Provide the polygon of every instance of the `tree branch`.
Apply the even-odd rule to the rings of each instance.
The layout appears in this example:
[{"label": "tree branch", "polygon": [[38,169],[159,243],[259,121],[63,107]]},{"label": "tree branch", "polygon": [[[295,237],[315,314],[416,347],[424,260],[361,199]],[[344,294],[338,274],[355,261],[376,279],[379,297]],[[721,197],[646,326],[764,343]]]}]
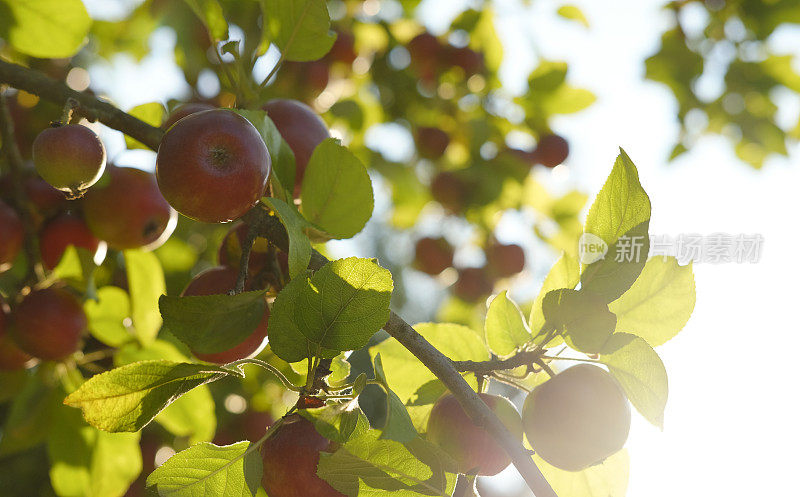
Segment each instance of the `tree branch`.
[{"label": "tree branch", "polygon": [[[455,367],[453,362],[431,344],[393,311],[384,329],[414,355],[445,384],[474,422],[491,433],[505,449],[523,478],[537,497],[558,497],[533,462],[530,454],[472,389]],[[81,104],[81,110],[103,123],[140,141],[156,151],[164,131],[151,126],[88,94],[74,91],[65,85],[28,68],[0,60],[0,83],[6,83],[49,100],[63,104],[70,97],[74,98]],[[288,253],[288,235],[277,217],[263,211],[261,234],[277,247]],[[314,249],[309,265],[310,269],[317,270],[330,261]]]},{"label": "tree branch", "polygon": [[521,352],[506,359],[494,359],[486,361],[452,361],[456,370],[462,372],[470,372],[487,374],[496,371],[514,369],[523,366],[531,365],[539,361],[547,350],[538,348],[534,350]]},{"label": "tree branch", "polygon": [[43,99],[64,105],[70,97],[79,103],[81,113],[88,119],[100,122],[111,128],[118,130],[139,141],[155,151],[157,150],[164,132],[159,128],[154,127],[120,110],[111,104],[100,100],[89,93],[75,91],[63,83],[53,79],[37,71],[0,59],[0,82],[38,96]]}]

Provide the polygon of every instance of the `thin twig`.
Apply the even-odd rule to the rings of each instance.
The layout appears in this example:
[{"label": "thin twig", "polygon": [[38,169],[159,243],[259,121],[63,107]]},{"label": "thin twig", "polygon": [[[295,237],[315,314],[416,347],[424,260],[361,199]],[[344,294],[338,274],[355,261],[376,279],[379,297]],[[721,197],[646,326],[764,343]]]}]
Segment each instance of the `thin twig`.
[{"label": "thin twig", "polygon": [[490,373],[494,371],[515,369],[519,367],[534,364],[547,351],[544,349],[536,349],[534,350],[521,352],[506,359],[496,359],[485,361],[453,361],[453,365],[455,369],[461,372]]}]

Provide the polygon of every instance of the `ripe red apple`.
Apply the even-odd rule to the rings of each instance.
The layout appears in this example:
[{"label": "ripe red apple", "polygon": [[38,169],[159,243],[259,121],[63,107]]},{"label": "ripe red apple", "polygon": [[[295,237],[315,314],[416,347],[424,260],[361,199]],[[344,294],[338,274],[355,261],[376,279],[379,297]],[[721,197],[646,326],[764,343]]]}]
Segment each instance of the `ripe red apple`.
[{"label": "ripe red apple", "polygon": [[427,31],[414,37],[406,46],[410,56],[411,62],[410,66],[417,74],[422,81],[428,85],[434,84],[437,76],[440,59],[443,55],[443,48],[438,39]]},{"label": "ripe red apple", "polygon": [[105,177],[85,195],[83,202],[84,215],[87,224],[96,237],[107,242],[110,247],[117,249],[125,249],[141,247],[155,248],[163,243],[171,235],[177,220],[176,215],[162,195],[153,175],[139,169],[109,165]]},{"label": "ripe red apple", "polygon": [[264,467],[262,486],[270,497],[345,497],[316,474],[321,452],[332,452],[332,442],[318,433],[312,423],[298,414],[293,414],[286,417],[281,425],[264,442],[261,449]]},{"label": "ripe red apple", "polygon": [[439,159],[445,152],[450,142],[450,137],[446,132],[438,128],[422,126],[418,128],[415,133],[415,139],[418,152],[421,157],[433,160]]},{"label": "ripe red apple", "polygon": [[296,162],[296,169],[294,195],[298,197],[300,192],[303,178],[309,160],[314,150],[321,142],[331,136],[324,122],[311,108],[299,101],[283,99],[273,99],[263,106],[283,138],[294,153]]},{"label": "ripe red apple", "polygon": [[519,273],[524,269],[525,261],[525,253],[521,246],[514,244],[502,244],[496,241],[489,244],[485,251],[489,270],[494,275],[500,278],[510,277]]},{"label": "ripe red apple", "polygon": [[179,212],[193,219],[211,223],[226,222],[239,218],[257,203],[263,194],[271,171],[271,159],[265,144],[258,131],[247,119],[228,109],[214,109],[195,113],[181,119],[166,132],[159,147],[156,163],[156,174],[160,190],[169,203]]},{"label": "ripe red apple", "polygon": [[9,333],[8,326],[8,318],[4,302],[0,299],[0,371],[10,371],[24,368],[26,363],[31,359],[31,356],[22,351],[13,340]]},{"label": "ripe red apple", "polygon": [[457,214],[462,212],[469,201],[470,191],[469,185],[457,174],[449,171],[445,171],[437,174],[433,179],[431,183],[431,196],[447,210],[452,213]]},{"label": "ripe red apple", "polygon": [[54,213],[65,208],[68,202],[63,193],[53,187],[38,175],[32,174],[25,177],[23,181],[23,188],[27,197],[40,212],[43,215]]},{"label": "ripe red apple", "polygon": [[445,52],[445,58],[453,66],[459,67],[463,70],[466,77],[481,73],[484,68],[484,61],[483,54],[475,51],[468,47],[459,47],[447,46]]},{"label": "ripe red apple", "polygon": [[453,293],[459,298],[468,302],[474,302],[486,297],[493,291],[494,285],[485,268],[471,267],[460,269],[458,273],[458,278],[453,287]]},{"label": "ripe red apple", "polygon": [[50,270],[57,265],[67,247],[71,245],[87,250],[95,256],[104,246],[94,235],[83,220],[74,214],[63,214],[50,221],[41,229],[39,244],[43,265]]},{"label": "ripe red apple", "polygon": [[[242,251],[242,247],[246,240],[247,236],[248,226],[243,223],[240,223],[232,228],[225,236],[218,250],[218,260],[220,265],[229,267],[238,272],[240,265]],[[249,259],[248,270],[248,280],[259,274],[265,268],[269,262],[269,242],[264,237],[257,237],[253,245]],[[288,255],[282,251],[277,251],[277,260],[283,274],[288,277]]]},{"label": "ripe red apple", "polygon": [[567,471],[579,471],[602,461],[622,448],[627,438],[631,420],[630,408],[625,393],[612,375],[600,367],[588,364],[580,364],[569,368],[534,389],[528,396],[524,404],[522,417],[526,435],[533,449],[549,464]]},{"label": "ripe red apple", "polygon": [[453,247],[442,237],[436,238],[426,237],[417,241],[415,248],[415,259],[414,263],[415,267],[421,271],[431,275],[437,275],[452,265],[454,253]]},{"label": "ripe red apple", "polygon": [[[439,446],[455,460],[457,473],[490,476],[497,474],[508,466],[511,461],[505,450],[485,429],[474,424],[453,395],[447,394],[434,403],[427,426],[427,439]],[[499,418],[512,434],[521,440],[523,431],[521,418],[513,404],[504,397],[479,392],[480,397]]]},{"label": "ripe red apple", "polygon": [[550,134],[541,136],[536,147],[532,154],[533,160],[547,167],[554,167],[564,162],[568,156],[569,152],[569,146],[567,141],[561,136],[553,134]]},{"label": "ripe red apple", "polygon": [[47,360],[61,360],[79,350],[82,337],[87,328],[87,319],[79,299],[65,289],[52,287],[44,289],[35,290],[25,297],[14,310],[12,316],[12,336],[19,347],[32,356]]},{"label": "ripe red apple", "polygon": [[[265,300],[264,305],[264,313],[261,321],[252,334],[242,342],[225,351],[214,353],[203,353],[193,352],[195,356],[202,360],[220,364],[224,364],[248,357],[253,357],[263,350],[267,343],[268,323],[270,312]],[[182,296],[213,295],[225,294],[234,288],[238,276],[237,271],[227,267],[219,266],[204,271],[193,278],[181,294]]]},{"label": "ripe red apple", "polygon": [[203,103],[186,103],[178,106],[167,116],[162,125],[162,129],[167,130],[179,120],[187,116],[198,112],[215,109],[215,107],[209,104]]},{"label": "ripe red apple", "polygon": [[339,62],[350,65],[354,62],[357,57],[357,54],[355,50],[355,38],[353,34],[345,31],[337,30],[337,37],[326,57],[332,61]]},{"label": "ripe red apple", "polygon": [[34,164],[39,175],[52,186],[64,192],[71,197],[79,197],[101,177],[106,164],[106,151],[99,138],[90,128],[77,124],[57,125],[41,132],[34,141],[32,151]]},{"label": "ripe red apple", "polygon": [[0,200],[0,272],[7,270],[11,265],[22,247],[24,240],[24,226],[18,214],[9,206]]}]

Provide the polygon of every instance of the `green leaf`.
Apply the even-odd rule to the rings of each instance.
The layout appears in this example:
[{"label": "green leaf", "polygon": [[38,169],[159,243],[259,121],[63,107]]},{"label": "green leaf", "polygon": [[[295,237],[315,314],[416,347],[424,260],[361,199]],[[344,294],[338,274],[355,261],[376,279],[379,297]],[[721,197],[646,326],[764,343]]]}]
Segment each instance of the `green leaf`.
[{"label": "green leaf", "polygon": [[403,402],[392,390],[389,386],[383,367],[380,354],[377,354],[374,359],[373,366],[375,374],[375,378],[383,387],[387,395],[387,407],[386,422],[381,437],[397,441],[403,443],[409,442],[418,436],[416,429]]},{"label": "green leaf", "polygon": [[320,408],[305,409],[299,410],[299,414],[313,423],[317,432],[326,438],[338,443],[345,443],[352,437],[360,436],[369,429],[369,423],[365,415],[358,406],[357,400],[336,404],[330,404]]},{"label": "green leaf", "polygon": [[540,332],[544,331],[545,319],[542,309],[542,302],[544,298],[550,291],[562,288],[569,289],[574,289],[580,279],[580,266],[577,260],[572,256],[563,252],[558,261],[555,263],[546,277],[531,310],[529,321],[530,328],[538,337]]},{"label": "green leaf", "polygon": [[589,22],[580,8],[574,5],[564,5],[559,7],[557,11],[558,15],[566,19],[575,21],[581,24],[586,27],[589,27]]},{"label": "green leaf", "polygon": [[266,311],[265,291],[252,291],[232,295],[228,294],[178,297],[162,295],[158,301],[165,328],[187,345],[191,350],[204,354],[223,352],[239,344],[249,337],[258,326]]},{"label": "green leaf", "polygon": [[261,135],[270,153],[273,175],[277,177],[282,188],[290,194],[286,197],[280,199],[288,202],[294,189],[296,169],[294,153],[282,136],[272,120],[268,116],[267,112],[262,110],[234,110],[239,114],[246,118],[254,125]]},{"label": "green leaf", "polygon": [[663,417],[668,395],[668,382],[666,369],[658,355],[646,341],[639,337],[625,333],[615,333],[610,338],[601,352],[600,361],[607,365],[610,371],[621,384],[633,406],[651,423],[663,429]]},{"label": "green leaf", "polygon": [[309,239],[304,232],[304,229],[309,226],[308,222],[299,214],[294,206],[276,198],[262,198],[264,202],[274,209],[286,229],[289,239],[289,270],[291,278],[304,274],[308,266],[311,256],[311,244]]},{"label": "green leaf", "polygon": [[350,238],[362,230],[372,214],[374,202],[372,184],[364,164],[351,152],[331,137],[316,147],[310,159],[304,175],[301,192],[302,212],[305,218],[331,236],[338,239]]},{"label": "green leaf", "polygon": [[124,250],[132,314],[132,321],[139,341],[145,344],[152,343],[161,327],[162,321],[158,306],[159,297],[166,292],[166,285],[163,271],[157,257],[151,252],[145,252],[141,250]]},{"label": "green leaf", "polygon": [[27,55],[42,58],[67,58],[75,55],[86,42],[91,20],[81,0],[3,0],[0,4],[0,37],[4,39],[16,50]]},{"label": "green leaf", "polygon": [[595,465],[578,472],[565,471],[554,467],[542,460],[538,455],[534,455],[534,461],[552,487],[557,495],[567,497],[624,497],[627,491],[629,472],[629,457],[627,451],[623,449],[605,460],[601,464]]},{"label": "green leaf", "polygon": [[[375,357],[379,352],[385,370],[392,379],[391,385],[393,390],[403,402],[407,404],[416,400],[416,394],[422,386],[437,378],[410,352],[401,344],[394,339],[389,339],[370,349],[371,354]],[[417,332],[445,355],[455,361],[467,360],[478,361],[490,360],[490,354],[477,332],[465,326],[449,323],[419,323],[413,326]],[[431,403],[437,399],[433,398]]]},{"label": "green leaf", "polygon": [[485,324],[485,334],[488,346],[494,353],[500,356],[505,356],[510,354],[520,346],[529,342],[532,338],[522,313],[516,303],[509,299],[505,290],[492,300],[487,313]]},{"label": "green leaf", "polygon": [[285,60],[294,61],[310,61],[320,59],[331,49],[336,38],[334,34],[330,33],[330,18],[325,0],[262,0],[265,20],[265,33],[270,41],[274,42],[280,50]]},{"label": "green leaf", "polygon": [[338,491],[350,497],[384,497],[389,493],[394,497],[419,497],[420,495],[448,497],[452,494],[455,483],[455,475],[449,474],[443,469],[450,461],[436,447],[420,438],[414,439],[411,443],[403,444],[393,440],[379,438],[379,430],[370,430],[364,434],[347,442],[342,448],[332,454],[321,453],[316,473]]},{"label": "green leaf", "polygon": [[614,331],[616,324],[616,316],[608,310],[608,306],[604,301],[593,294],[581,291],[562,289],[549,292],[543,300],[543,310],[547,323],[564,334],[566,342],[573,348],[584,353],[598,353]]},{"label": "green leaf", "polygon": [[68,283],[80,291],[85,293],[88,299],[95,298],[94,277],[94,273],[97,267],[93,260],[94,254],[84,248],[78,248],[73,245],[69,245],[65,249],[63,254],[57,265],[53,271],[55,277]]},{"label": "green leaf", "polygon": [[139,445],[139,433],[109,433],[98,430],[86,424],[77,410],[63,408],[58,410],[51,430],[47,440],[47,451],[50,462],[50,479],[55,492],[61,497],[106,497],[123,495],[142,470],[142,458]]},{"label": "green leaf", "polygon": [[[156,416],[154,420],[175,436],[182,437],[188,437],[191,444],[212,440],[216,430],[217,424],[214,400],[207,385],[200,385],[175,400]],[[189,359],[171,343],[160,339],[143,349],[134,343],[120,349],[115,358],[115,364],[119,366],[140,361],[157,360],[167,360],[177,362],[184,362]]]},{"label": "green leaf", "polygon": [[5,421],[0,430],[0,456],[4,456],[22,451],[38,445],[45,441],[48,434],[53,416],[64,397],[64,393],[62,389],[44,382],[42,378],[44,373],[41,369],[39,373],[30,378],[20,393],[14,398],[5,415]]},{"label": "green leaf", "polygon": [[[154,127],[160,127],[165,118],[166,110],[162,104],[157,102],[152,102],[136,106],[128,110],[127,113],[137,118]],[[149,150],[149,147],[125,134],[125,142],[128,149],[142,149]]]},{"label": "green leaf", "polygon": [[650,220],[651,212],[650,200],[640,183],[636,167],[626,153],[620,148],[620,153],[606,182],[596,197],[588,213],[585,225],[585,232],[598,236],[610,246],[614,244],[620,236],[629,232],[634,228]]},{"label": "green leaf", "polygon": [[87,300],[84,304],[84,308],[88,321],[89,330],[93,337],[105,344],[115,348],[129,342],[134,338],[128,327],[124,323],[126,319],[130,319],[131,313],[131,307],[128,295],[122,288],[111,286],[104,286],[97,291],[97,301]]},{"label": "green leaf", "polygon": [[216,41],[225,41],[228,37],[228,25],[222,8],[218,0],[185,0],[196,15],[203,21],[212,37]]},{"label": "green leaf", "polygon": [[675,258],[654,257],[647,261],[640,275],[631,288],[618,299],[609,305],[609,309],[617,315],[617,331],[631,333],[644,339],[653,347],[663,344],[675,336],[684,326],[693,312],[696,296],[692,265],[680,266]]},{"label": "green leaf", "polygon": [[374,260],[351,257],[330,262],[315,273],[301,290],[294,313],[294,319],[300,332],[312,343],[319,344],[324,348],[341,351],[358,349],[366,345],[371,336],[378,331],[388,321],[390,313],[389,307],[393,285],[391,273],[377,264]]},{"label": "green leaf", "polygon": [[93,377],[64,400],[65,404],[82,409],[84,417],[93,427],[112,432],[137,431],[149,423],[156,415],[177,398],[196,387],[219,379],[230,374],[236,374],[235,371],[210,365],[182,363],[161,360],[139,362],[120,367]]},{"label": "green leaf", "polygon": [[586,291],[591,292],[601,297],[607,302],[611,302],[617,299],[632,287],[646,264],[650,241],[648,233],[649,220],[636,226],[619,238],[609,249],[605,257],[585,267],[581,277],[581,288]]},{"label": "green leaf", "polygon": [[263,465],[258,447],[246,440],[235,444],[221,447],[210,443],[198,444],[176,454],[150,474],[147,479],[148,495],[178,497],[235,496],[254,496],[260,487],[263,470]]},{"label": "green leaf", "polygon": [[303,275],[292,278],[288,284],[280,291],[273,303],[268,326],[269,346],[275,355],[289,363],[295,363],[314,356],[316,349],[300,331],[294,319],[295,311],[302,291],[307,284],[307,277]]}]

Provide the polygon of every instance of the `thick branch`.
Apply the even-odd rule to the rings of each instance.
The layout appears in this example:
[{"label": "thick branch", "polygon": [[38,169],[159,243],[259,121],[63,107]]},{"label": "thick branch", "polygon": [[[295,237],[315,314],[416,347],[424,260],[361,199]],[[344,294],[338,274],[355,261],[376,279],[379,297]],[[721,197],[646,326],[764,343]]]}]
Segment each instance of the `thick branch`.
[{"label": "thick branch", "polygon": [[120,131],[141,142],[153,150],[157,149],[163,135],[163,130],[152,126],[87,93],[73,90],[63,83],[53,79],[37,71],[0,59],[0,82],[38,96],[43,99],[63,105],[70,98],[76,99],[80,106],[80,111],[88,120],[97,120],[109,127]]},{"label": "thick branch", "polygon": [[[454,362],[444,355],[393,311],[384,329],[414,355],[447,386],[474,422],[488,430],[508,452],[514,464],[537,497],[558,497],[554,492],[532,460],[530,454],[472,389],[454,366]],[[152,149],[157,150],[163,131],[147,124],[86,93],[75,92],[63,84],[22,66],[0,60],[0,83],[4,83],[40,96],[42,98],[63,104],[70,96],[80,103],[82,111],[94,113],[94,117],[108,126],[118,130],[140,141]],[[288,252],[288,237],[285,229],[276,216],[265,216],[261,234],[282,250]],[[330,261],[317,251],[313,251],[309,268],[317,270]]]}]

